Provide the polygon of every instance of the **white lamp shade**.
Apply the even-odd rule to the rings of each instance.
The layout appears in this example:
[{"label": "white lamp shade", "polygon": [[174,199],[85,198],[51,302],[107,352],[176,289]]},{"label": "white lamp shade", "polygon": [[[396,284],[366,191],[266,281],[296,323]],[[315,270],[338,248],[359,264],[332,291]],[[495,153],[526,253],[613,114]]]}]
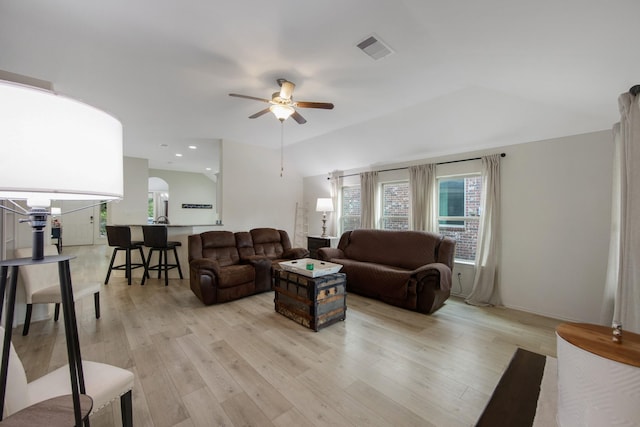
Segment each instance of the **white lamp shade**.
[{"label": "white lamp shade", "polygon": [[316,210],[318,212],[333,212],[334,208],[333,207],[332,199],[330,198],[319,198],[317,199]]},{"label": "white lamp shade", "polygon": [[20,199],[87,200],[106,200],[123,198],[123,133],[121,123],[112,116],[91,106],[49,91],[0,80],[0,198]]},{"label": "white lamp shade", "polygon": [[295,111],[295,110],[292,106],[276,104],[269,107],[269,109],[278,119],[282,121],[285,120],[292,115]]}]

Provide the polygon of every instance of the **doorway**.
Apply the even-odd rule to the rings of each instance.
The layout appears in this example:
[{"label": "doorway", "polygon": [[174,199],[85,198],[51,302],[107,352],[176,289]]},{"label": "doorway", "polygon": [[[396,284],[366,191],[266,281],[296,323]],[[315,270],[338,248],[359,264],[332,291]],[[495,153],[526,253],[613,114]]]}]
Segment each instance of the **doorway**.
[{"label": "doorway", "polygon": [[95,241],[95,236],[100,216],[100,205],[88,207],[86,206],[92,202],[82,201],[60,201],[59,204],[63,214],[59,218],[61,224],[64,242],[64,246],[94,245]]}]

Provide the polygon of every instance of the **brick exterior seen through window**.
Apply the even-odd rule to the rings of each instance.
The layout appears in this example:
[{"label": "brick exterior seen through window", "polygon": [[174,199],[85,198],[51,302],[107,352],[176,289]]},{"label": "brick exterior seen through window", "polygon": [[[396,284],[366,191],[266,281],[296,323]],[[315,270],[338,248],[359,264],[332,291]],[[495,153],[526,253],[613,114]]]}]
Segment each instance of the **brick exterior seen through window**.
[{"label": "brick exterior seen through window", "polygon": [[461,260],[474,261],[476,256],[478,232],[480,216],[481,200],[482,180],[481,176],[471,176],[473,177],[459,178],[464,180],[464,215],[468,218],[461,221],[464,223],[460,225],[440,225],[439,230],[440,234],[453,238],[456,242],[456,253],[455,258]]},{"label": "brick exterior seen through window", "polygon": [[382,186],[382,209],[381,228],[389,230],[409,230],[409,184],[406,182],[384,183]]}]

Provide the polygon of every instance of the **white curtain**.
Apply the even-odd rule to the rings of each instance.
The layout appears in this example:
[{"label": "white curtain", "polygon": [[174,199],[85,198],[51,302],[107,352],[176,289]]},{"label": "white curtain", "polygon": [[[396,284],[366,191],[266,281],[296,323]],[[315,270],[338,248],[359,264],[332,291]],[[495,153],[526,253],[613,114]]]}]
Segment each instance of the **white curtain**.
[{"label": "white curtain", "polygon": [[[640,333],[640,105],[640,97],[625,93],[618,97],[621,118],[620,123],[614,126],[614,141],[616,145],[614,163],[614,191],[612,199],[612,219],[609,261],[603,315],[605,323],[617,322],[622,324],[624,330]],[[610,304],[613,299],[613,315],[611,316]]]},{"label": "white curtain", "polygon": [[409,167],[409,182],[411,213],[411,229],[420,231],[424,230],[428,231],[437,232],[437,204],[435,198],[437,193],[436,168],[436,164],[427,164]]},{"label": "white curtain", "polygon": [[366,172],[360,173],[361,191],[361,228],[366,229],[371,229],[375,228],[376,216],[376,195],[378,176],[377,170],[372,172]]},{"label": "white curtain", "polygon": [[[343,183],[343,171],[336,170],[330,173],[331,194],[334,210],[331,223],[334,228],[329,230],[330,234],[334,236],[339,236],[340,228],[338,223],[341,216],[340,194]],[[336,232],[332,232],[333,229]]]},{"label": "white curtain", "polygon": [[482,157],[482,174],[483,184],[482,189],[481,220],[479,229],[474,281],[472,290],[466,301],[469,305],[488,306],[498,303],[496,288],[499,251],[500,201],[500,154]]}]

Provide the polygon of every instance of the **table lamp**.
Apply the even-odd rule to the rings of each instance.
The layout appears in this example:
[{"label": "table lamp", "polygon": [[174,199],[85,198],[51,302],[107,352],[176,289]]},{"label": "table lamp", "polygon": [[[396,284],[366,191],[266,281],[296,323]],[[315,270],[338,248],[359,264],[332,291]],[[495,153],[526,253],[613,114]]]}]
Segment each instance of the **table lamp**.
[{"label": "table lamp", "polygon": [[[119,199],[123,197],[123,135],[121,123],[111,115],[86,104],[60,95],[51,91],[7,81],[0,79],[0,199],[9,199],[20,211],[0,205],[4,209],[30,217],[20,222],[30,222],[33,232],[33,260],[44,259],[44,229],[46,225],[51,200],[86,200],[101,201]],[[14,200],[26,200],[29,211],[18,204]]]},{"label": "table lamp", "polygon": [[322,223],[322,233],[321,237],[327,237],[326,230],[326,212],[333,212],[334,208],[333,207],[333,203],[331,198],[317,198],[316,211],[319,212],[323,212]]}]

